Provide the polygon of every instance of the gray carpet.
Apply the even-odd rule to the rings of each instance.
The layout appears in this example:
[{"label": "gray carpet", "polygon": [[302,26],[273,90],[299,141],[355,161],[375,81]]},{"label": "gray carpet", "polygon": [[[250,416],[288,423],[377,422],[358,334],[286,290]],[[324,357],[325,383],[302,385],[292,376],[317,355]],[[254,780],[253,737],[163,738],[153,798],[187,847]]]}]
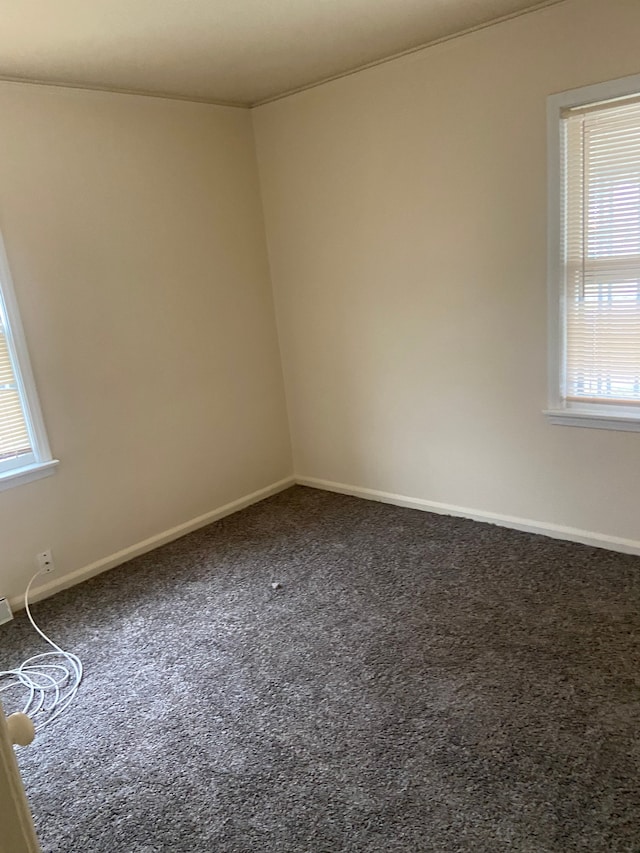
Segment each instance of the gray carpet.
[{"label": "gray carpet", "polygon": [[[238,853],[248,851],[295,853],[435,851],[639,853],[640,849],[640,559],[448,517],[438,516],[297,487],[34,606],[43,628],[85,660],[86,678],[73,709],[18,755],[45,853]],[[22,616],[0,630],[3,666],[15,665],[42,647]]]}]

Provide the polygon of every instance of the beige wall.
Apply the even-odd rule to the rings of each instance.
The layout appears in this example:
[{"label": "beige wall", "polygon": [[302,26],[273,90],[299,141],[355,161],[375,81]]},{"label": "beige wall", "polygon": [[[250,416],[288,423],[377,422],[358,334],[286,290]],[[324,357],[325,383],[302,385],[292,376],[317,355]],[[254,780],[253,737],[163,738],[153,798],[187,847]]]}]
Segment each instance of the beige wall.
[{"label": "beige wall", "polygon": [[53,454],[61,460],[57,473],[49,478],[0,492],[0,595],[19,596],[34,569],[34,554],[52,546],[60,577],[290,475],[290,449],[267,263],[250,115],[247,111],[156,99],[1,83],[0,94],[0,218]]},{"label": "beige wall", "polygon": [[571,0],[564,4],[528,15],[259,108],[253,112],[296,470],[300,475],[640,541],[640,434],[548,425],[541,413],[546,404],[546,192],[545,99],[551,93],[640,71],[640,4],[635,0]]}]

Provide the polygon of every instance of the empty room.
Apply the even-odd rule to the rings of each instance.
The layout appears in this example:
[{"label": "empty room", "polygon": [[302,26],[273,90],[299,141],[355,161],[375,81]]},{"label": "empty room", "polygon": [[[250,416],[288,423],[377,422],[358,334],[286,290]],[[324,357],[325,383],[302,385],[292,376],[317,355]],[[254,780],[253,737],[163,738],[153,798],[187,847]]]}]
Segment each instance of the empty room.
[{"label": "empty room", "polygon": [[207,0],[96,0],[90,3],[35,0],[0,12],[0,853],[639,853],[640,845],[640,5],[636,0]]}]

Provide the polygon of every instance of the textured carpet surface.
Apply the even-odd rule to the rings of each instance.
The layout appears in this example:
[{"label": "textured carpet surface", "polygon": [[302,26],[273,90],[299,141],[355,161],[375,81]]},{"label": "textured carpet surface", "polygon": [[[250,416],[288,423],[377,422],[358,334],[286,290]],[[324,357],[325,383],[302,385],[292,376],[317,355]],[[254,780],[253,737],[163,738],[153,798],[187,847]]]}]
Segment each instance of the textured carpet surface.
[{"label": "textured carpet surface", "polygon": [[[45,853],[238,853],[246,851],[395,853],[419,851],[637,853],[640,849],[640,559],[471,522],[296,487],[34,606],[35,617],[56,640],[82,657],[87,673],[76,704],[30,747],[19,750],[19,761]],[[44,648],[22,616],[0,629],[1,663],[5,668]]]}]

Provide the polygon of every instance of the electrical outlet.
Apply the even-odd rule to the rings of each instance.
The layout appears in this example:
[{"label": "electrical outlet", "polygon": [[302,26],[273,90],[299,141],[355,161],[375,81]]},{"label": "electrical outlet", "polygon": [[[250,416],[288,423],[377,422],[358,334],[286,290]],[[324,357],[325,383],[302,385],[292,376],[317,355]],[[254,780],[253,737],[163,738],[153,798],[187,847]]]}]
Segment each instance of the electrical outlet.
[{"label": "electrical outlet", "polygon": [[41,571],[48,573],[53,572],[55,568],[52,551],[50,550],[46,550],[36,555],[36,561]]}]

